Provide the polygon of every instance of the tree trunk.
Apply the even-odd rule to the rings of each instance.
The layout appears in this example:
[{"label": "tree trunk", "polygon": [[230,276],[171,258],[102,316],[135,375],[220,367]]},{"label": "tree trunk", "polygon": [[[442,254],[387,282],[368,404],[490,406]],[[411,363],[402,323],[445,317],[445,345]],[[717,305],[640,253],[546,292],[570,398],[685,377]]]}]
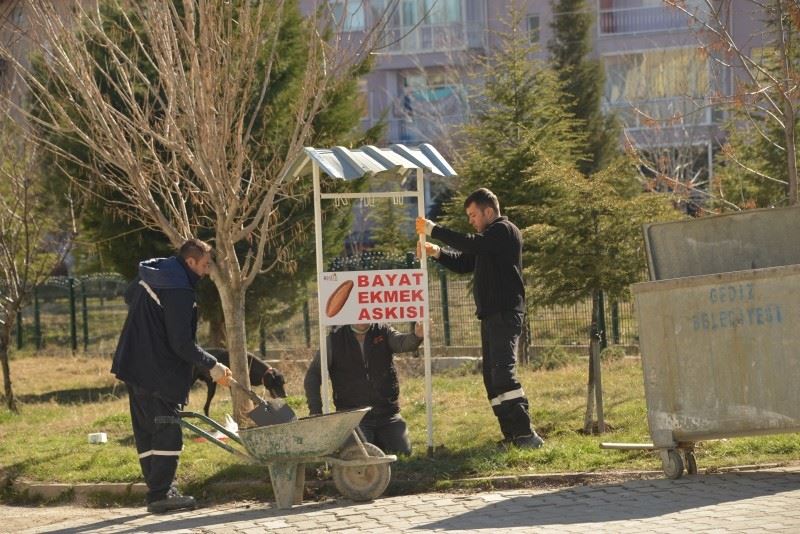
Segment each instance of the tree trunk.
[{"label": "tree trunk", "polygon": [[592,434],[593,424],[594,402],[595,395],[594,394],[594,369],[592,355],[592,345],[590,340],[589,351],[589,365],[587,387],[587,395],[586,408],[584,416],[584,423],[583,430],[586,435]]},{"label": "tree trunk", "polygon": [[10,343],[11,331],[10,322],[0,327],[0,363],[2,366],[4,385],[4,393],[5,403],[11,412],[15,413],[19,413],[17,403],[14,395],[10,373],[9,356],[8,348]]},{"label": "tree trunk", "polygon": [[208,341],[210,347],[226,347],[225,323],[224,316],[219,316],[216,314],[212,314],[213,316],[208,321],[209,324]]},{"label": "tree trunk", "polygon": [[792,85],[796,83],[790,63],[788,40],[792,38],[791,27],[786,30],[784,19],[784,3],[780,0],[776,5],[778,9],[778,19],[780,34],[778,41],[779,52],[781,60],[784,84],[780,91],[782,99],[784,135],[787,163],[787,192],[789,204],[794,206],[798,204],[797,161],[796,156],[797,152],[795,132],[796,124],[796,111],[791,95]]},{"label": "tree trunk", "polygon": [[593,433],[594,427],[593,417],[596,405],[597,415],[597,427],[598,433],[603,433],[605,429],[603,412],[602,387],[600,360],[601,346],[603,342],[602,321],[603,308],[601,291],[592,291],[592,317],[589,350],[589,376],[587,392],[587,407],[584,420],[584,432],[588,434]]},{"label": "tree trunk", "polygon": [[[240,288],[232,288],[222,283],[217,283],[225,322],[227,346],[230,358],[230,366],[235,380],[249,389],[249,373],[246,356],[245,296],[245,291]],[[233,417],[240,426],[249,426],[249,420],[245,414],[253,409],[253,405],[247,395],[235,387],[231,387],[231,393],[233,408]]]}]

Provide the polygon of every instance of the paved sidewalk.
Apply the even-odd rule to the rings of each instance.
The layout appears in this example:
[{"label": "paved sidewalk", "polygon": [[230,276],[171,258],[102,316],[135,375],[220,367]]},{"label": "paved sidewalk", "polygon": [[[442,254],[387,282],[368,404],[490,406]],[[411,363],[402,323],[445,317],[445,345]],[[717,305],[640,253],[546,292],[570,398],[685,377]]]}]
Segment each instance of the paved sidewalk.
[{"label": "paved sidewalk", "polygon": [[187,512],[158,516],[147,514],[143,508],[89,509],[70,506],[40,508],[0,506],[0,532],[19,533],[119,533],[164,532],[252,534],[262,532],[420,532],[557,532],[561,533],[678,532],[704,533],[717,532],[800,532],[800,466],[766,470],[719,474],[702,474],[673,481],[665,479],[631,481],[614,484],[583,486],[554,490],[512,490],[466,494],[437,493],[382,498],[370,503],[357,503],[341,500],[304,504],[283,512],[265,503],[226,504]]}]

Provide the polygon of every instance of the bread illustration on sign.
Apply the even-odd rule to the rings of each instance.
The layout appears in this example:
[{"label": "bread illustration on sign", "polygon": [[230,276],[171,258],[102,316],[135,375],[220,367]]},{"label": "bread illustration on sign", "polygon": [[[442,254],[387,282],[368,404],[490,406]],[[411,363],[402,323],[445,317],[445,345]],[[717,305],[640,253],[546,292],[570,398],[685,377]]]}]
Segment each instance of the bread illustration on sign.
[{"label": "bread illustration on sign", "polygon": [[354,286],[354,282],[351,280],[346,280],[337,287],[329,297],[326,306],[326,313],[329,318],[338,314],[342,309],[347,301],[350,294]]}]

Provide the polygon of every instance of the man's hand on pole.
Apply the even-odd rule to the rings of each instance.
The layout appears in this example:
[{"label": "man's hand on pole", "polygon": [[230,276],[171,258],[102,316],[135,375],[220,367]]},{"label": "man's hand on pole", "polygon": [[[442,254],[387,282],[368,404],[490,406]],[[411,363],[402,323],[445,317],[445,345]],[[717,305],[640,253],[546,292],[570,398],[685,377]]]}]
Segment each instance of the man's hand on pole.
[{"label": "man's hand on pole", "polygon": [[417,217],[415,224],[417,234],[422,234],[430,236],[435,225],[433,222],[423,217]]},{"label": "man's hand on pole", "polygon": [[226,366],[220,363],[216,363],[214,367],[210,370],[210,374],[212,378],[216,383],[225,387],[229,387],[231,384],[231,380],[233,376],[231,370]]},{"label": "man's hand on pole", "polygon": [[[438,245],[425,241],[425,249],[426,255],[433,258],[438,259],[441,249]],[[421,252],[420,243],[421,242],[417,241],[416,252],[418,258],[421,257]]]},{"label": "man's hand on pole", "polygon": [[414,329],[414,333],[416,337],[421,339],[424,338],[424,327],[423,322],[419,321],[415,323]]}]

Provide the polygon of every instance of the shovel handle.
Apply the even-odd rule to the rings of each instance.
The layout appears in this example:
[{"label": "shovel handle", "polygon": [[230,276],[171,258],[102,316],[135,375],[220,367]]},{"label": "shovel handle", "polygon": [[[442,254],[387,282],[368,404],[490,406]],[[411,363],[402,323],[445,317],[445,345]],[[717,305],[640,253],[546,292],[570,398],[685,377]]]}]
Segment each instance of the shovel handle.
[{"label": "shovel handle", "polygon": [[232,377],[229,379],[231,385],[235,386],[247,395],[250,399],[252,401],[258,405],[267,405],[269,404],[265,401],[254,392],[233,378]]}]

